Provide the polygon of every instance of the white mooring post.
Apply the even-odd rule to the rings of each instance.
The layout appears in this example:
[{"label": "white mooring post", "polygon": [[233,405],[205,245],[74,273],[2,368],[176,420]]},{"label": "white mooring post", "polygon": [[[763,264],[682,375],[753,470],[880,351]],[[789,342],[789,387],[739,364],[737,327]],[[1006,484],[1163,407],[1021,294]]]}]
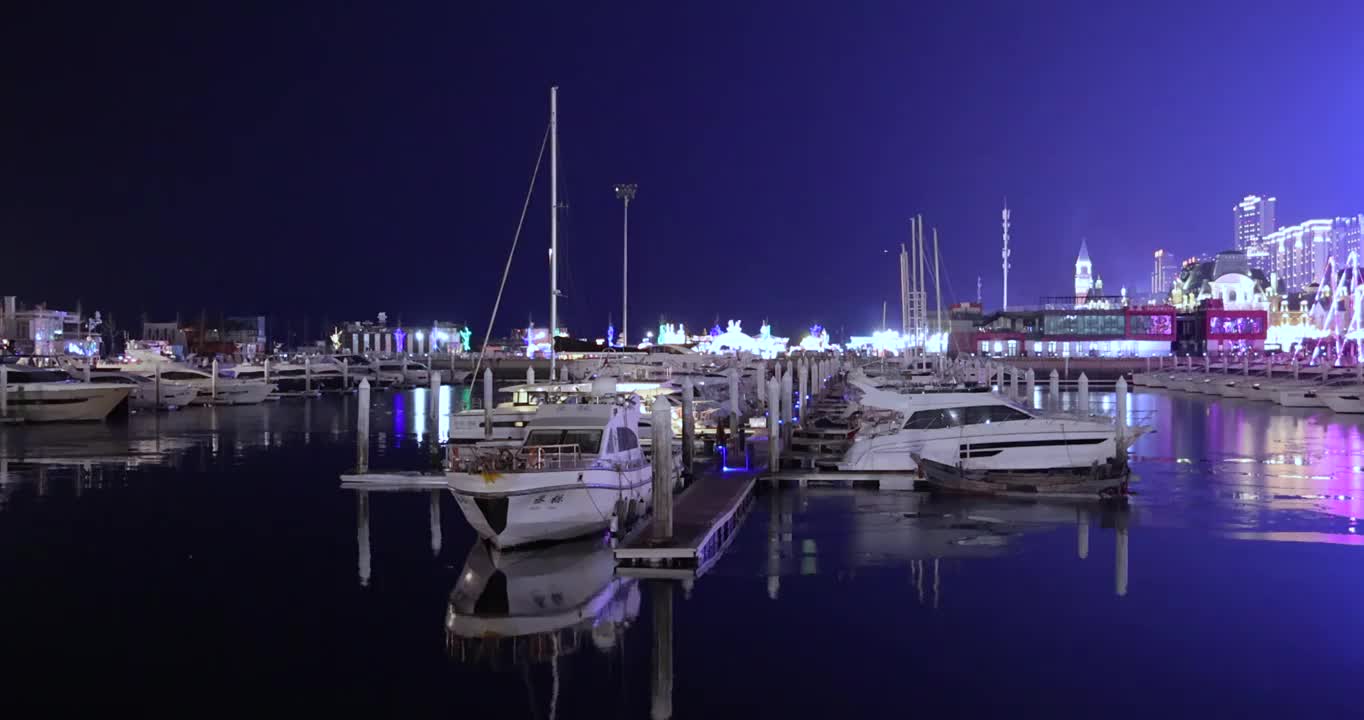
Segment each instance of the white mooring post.
[{"label": "white mooring post", "polygon": [[788,363],[783,371],[781,383],[782,410],[781,417],[781,427],[783,446],[788,445],[791,434],[791,430],[793,415],[792,405],[793,401],[793,391],[792,364]]},{"label": "white mooring post", "polygon": [[154,408],[159,408],[162,402],[161,383],[161,362],[154,363],[155,403]]},{"label": "white mooring post", "polygon": [[215,357],[211,364],[211,371],[212,375],[211,380],[211,395],[212,401],[216,404],[217,397],[216,393],[218,374],[218,361]]},{"label": "white mooring post", "polygon": [[1089,382],[1086,374],[1081,372],[1078,381],[1078,390],[1076,403],[1078,412],[1083,418],[1090,414],[1089,403]]},{"label": "white mooring post", "polygon": [[439,398],[441,382],[441,372],[436,370],[430,370],[429,377],[427,424],[428,442],[430,446],[432,455],[438,455],[440,447],[439,430]]},{"label": "white mooring post", "polygon": [[729,445],[726,451],[726,464],[732,467],[740,467],[736,464],[738,455],[741,451],[739,436],[742,423],[740,407],[740,389],[739,372],[737,367],[730,367],[727,373],[730,419],[730,430]]},{"label": "white mooring post", "polygon": [[1116,411],[1117,415],[1115,425],[1116,429],[1117,453],[1120,458],[1126,458],[1126,445],[1125,441],[1128,398],[1126,380],[1121,375],[1115,384],[1116,400]]},{"label": "white mooring post", "polygon": [[312,375],[311,356],[304,356],[305,374],[305,393],[311,394],[312,390]]},{"label": "white mooring post", "polygon": [[83,371],[83,379],[85,383],[90,383],[91,379],[93,359],[86,356]]},{"label": "white mooring post", "polygon": [[263,363],[263,381],[268,384],[270,381],[270,359],[266,357]]},{"label": "white mooring post", "polygon": [[357,398],[358,407],[356,435],[357,445],[357,454],[356,471],[359,475],[368,472],[369,451],[370,403],[370,384],[366,377],[360,381]]},{"label": "white mooring post", "polygon": [[1010,374],[1010,397],[1016,400],[1020,398],[1019,385],[1019,378],[1020,372],[1017,367],[1012,367]]},{"label": "white mooring post", "polygon": [[1033,368],[1029,368],[1025,373],[1025,394],[1026,404],[1030,407],[1034,406],[1035,398],[1035,372]]},{"label": "white mooring post", "polygon": [[1048,387],[1049,401],[1057,411],[1061,409],[1061,401],[1059,387],[1059,375],[1057,370],[1053,368],[1050,373],[1049,378],[1049,389]]},{"label": "white mooring post", "polygon": [[767,380],[768,417],[769,451],[769,472],[776,472],[780,470],[780,402],[781,382],[774,377]]},{"label": "white mooring post", "polygon": [[1300,367],[1298,359],[1295,355],[1292,360],[1292,373],[1294,381],[1299,380],[1300,371]]},{"label": "white mooring post", "polygon": [[683,375],[682,390],[682,458],[683,476],[678,480],[683,481],[691,477],[693,471],[695,458],[695,430],[694,401],[693,397],[694,389],[692,375]]},{"label": "white mooring post", "polygon": [[1157,370],[1163,370],[1163,356],[1157,356]]},{"label": "white mooring post", "polygon": [[1243,377],[1249,377],[1250,373],[1250,353],[1243,354]]},{"label": "white mooring post", "polygon": [[1146,355],[1145,360],[1145,372],[1150,373],[1152,368],[1151,367],[1151,357]]},{"label": "white mooring post", "polygon": [[673,499],[671,410],[666,398],[660,396],[655,399],[652,414],[652,500],[654,507],[654,521],[652,525],[652,537],[656,540],[667,540],[673,537]]},{"label": "white mooring post", "polygon": [[1327,381],[1330,365],[1330,364],[1325,355],[1323,355],[1320,364],[1320,368],[1321,382],[1324,383]]},{"label": "white mooring post", "polygon": [[807,361],[801,360],[797,367],[797,374],[799,382],[797,400],[799,408],[797,415],[803,425],[807,414],[808,403],[809,375],[809,366]]},{"label": "white mooring post", "polygon": [[483,422],[485,439],[491,439],[493,432],[493,373],[491,368],[485,368],[483,383]]},{"label": "white mooring post", "polygon": [[349,358],[343,360],[342,366],[343,384],[343,391],[348,392],[350,387],[350,383]]},{"label": "white mooring post", "polygon": [[[0,362],[0,418],[5,418],[9,416],[8,403],[8,366]],[[158,387],[159,385],[159,364],[158,366]]]},{"label": "white mooring post", "polygon": [[526,384],[532,386],[535,384],[535,374],[534,367],[528,362],[526,370]]}]

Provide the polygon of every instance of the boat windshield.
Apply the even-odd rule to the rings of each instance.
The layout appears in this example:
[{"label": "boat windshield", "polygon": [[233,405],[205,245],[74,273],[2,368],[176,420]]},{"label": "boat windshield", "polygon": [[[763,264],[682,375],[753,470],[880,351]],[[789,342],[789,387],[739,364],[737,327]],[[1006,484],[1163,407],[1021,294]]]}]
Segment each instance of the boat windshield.
[{"label": "boat windshield", "polygon": [[538,429],[530,432],[525,442],[525,447],[535,447],[575,445],[582,454],[596,454],[599,450],[602,437],[602,431],[593,429]]},{"label": "boat windshield", "polygon": [[914,413],[909,417],[904,426],[905,430],[929,430],[956,427],[964,425],[989,424],[1001,422],[1031,419],[1032,415],[1008,405],[987,405],[921,410]]}]

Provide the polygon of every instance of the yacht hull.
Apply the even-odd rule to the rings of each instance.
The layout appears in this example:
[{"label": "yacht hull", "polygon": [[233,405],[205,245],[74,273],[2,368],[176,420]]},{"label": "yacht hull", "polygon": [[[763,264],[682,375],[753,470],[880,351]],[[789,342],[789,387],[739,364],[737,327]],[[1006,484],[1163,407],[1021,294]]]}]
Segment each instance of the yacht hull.
[{"label": "yacht hull", "polygon": [[448,473],[450,488],[462,513],[478,534],[500,549],[542,542],[571,539],[607,530],[614,515],[624,513],[622,524],[632,515],[639,516],[651,505],[651,466],[644,465],[632,469],[622,470],[595,468],[533,472],[484,473]]},{"label": "yacht hull", "polygon": [[8,389],[8,410],[11,416],[19,418],[27,422],[74,422],[103,420],[129,395],[131,388],[126,386],[73,383],[36,383],[12,385]]},{"label": "yacht hull", "polygon": [[1322,401],[1333,411],[1339,413],[1353,414],[1364,413],[1364,389],[1359,389],[1347,392],[1325,394],[1321,396]]}]

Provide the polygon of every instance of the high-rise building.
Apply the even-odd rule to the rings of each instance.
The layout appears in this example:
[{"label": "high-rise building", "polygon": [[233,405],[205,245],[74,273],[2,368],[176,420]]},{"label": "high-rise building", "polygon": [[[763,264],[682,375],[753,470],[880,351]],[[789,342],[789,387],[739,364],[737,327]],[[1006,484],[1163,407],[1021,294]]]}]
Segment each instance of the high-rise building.
[{"label": "high-rise building", "polygon": [[1286,292],[1295,292],[1321,279],[1334,246],[1333,221],[1328,219],[1315,219],[1277,230],[1263,238],[1263,246],[1267,250],[1270,261],[1269,271],[1275,275],[1282,287],[1274,289]]},{"label": "high-rise building", "polygon": [[1093,289],[1093,272],[1092,263],[1088,253],[1086,240],[1082,239],[1082,243],[1075,264],[1075,275],[1074,282],[1076,305],[1083,305]]},{"label": "high-rise building", "polygon": [[1151,275],[1150,292],[1153,299],[1162,300],[1169,294],[1171,287],[1179,273],[1180,264],[1172,252],[1164,249],[1157,249],[1154,254],[1154,267]]},{"label": "high-rise building", "polygon": [[1364,265],[1364,257],[1361,257],[1361,236],[1364,232],[1364,214],[1350,216],[1338,217],[1333,220],[1331,229],[1332,243],[1331,256],[1336,260],[1338,269],[1344,269],[1349,263],[1351,254],[1355,255],[1357,264]]},{"label": "high-rise building", "polygon": [[1273,197],[1266,198],[1255,195],[1248,195],[1233,207],[1234,219],[1234,248],[1240,250],[1249,250],[1261,244],[1261,239],[1275,231],[1275,209],[1277,200]]}]

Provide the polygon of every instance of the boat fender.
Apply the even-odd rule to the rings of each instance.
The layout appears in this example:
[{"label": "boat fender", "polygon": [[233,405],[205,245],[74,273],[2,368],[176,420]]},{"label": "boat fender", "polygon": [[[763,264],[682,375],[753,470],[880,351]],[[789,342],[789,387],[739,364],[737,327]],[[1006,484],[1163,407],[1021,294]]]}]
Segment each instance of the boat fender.
[{"label": "boat fender", "polygon": [[579,483],[583,483],[584,473],[580,472],[578,475],[577,480]]}]

